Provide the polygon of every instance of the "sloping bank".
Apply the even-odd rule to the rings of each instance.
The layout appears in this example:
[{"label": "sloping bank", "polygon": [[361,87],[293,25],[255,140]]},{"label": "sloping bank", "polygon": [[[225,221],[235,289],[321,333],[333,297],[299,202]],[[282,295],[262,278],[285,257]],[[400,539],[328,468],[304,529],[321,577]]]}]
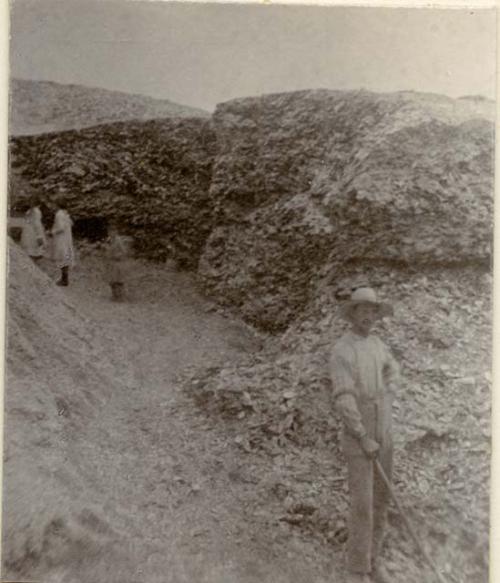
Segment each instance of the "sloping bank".
[{"label": "sloping bank", "polygon": [[[396,417],[399,427],[398,474],[406,506],[436,548],[439,563],[462,580],[484,581],[487,566],[489,429],[490,281],[488,276],[492,227],[493,144],[492,103],[485,101],[406,93],[380,95],[361,92],[310,91],[237,100],[219,105],[211,121],[149,122],[145,124],[117,124],[76,132],[16,140],[13,149],[18,170],[51,197],[66,191],[71,212],[85,216],[99,213],[119,220],[137,239],[139,249],[152,259],[187,253],[189,266],[197,266],[204,288],[221,303],[237,309],[248,322],[275,334],[264,351],[244,365],[213,368],[186,380],[186,387],[217,423],[223,418],[247,455],[270,454],[270,466],[280,460],[279,498],[292,526],[336,546],[343,538],[335,523],[342,518],[346,500],[341,480],[338,490],[332,491],[332,471],[342,472],[337,420],[331,414],[325,364],[329,344],[344,327],[336,315],[338,291],[367,280],[386,298],[395,301],[396,319],[379,330],[403,364],[405,376]],[[395,571],[411,583],[423,580],[418,558],[396,536],[390,548]],[[303,459],[312,459],[307,483],[295,480]],[[330,507],[330,517],[322,518],[317,510]],[[272,494],[255,488],[263,502]]]},{"label": "sloping bank", "polygon": [[[269,472],[280,466],[281,507],[275,510],[276,521],[284,514],[292,529],[324,541],[326,553],[344,540],[342,525],[347,501],[342,479],[342,464],[338,441],[339,422],[332,413],[326,364],[329,346],[346,326],[338,317],[339,292],[366,281],[395,306],[396,317],[378,329],[403,365],[404,378],[394,413],[398,438],[396,477],[406,509],[433,548],[436,561],[459,581],[487,580],[490,427],[491,283],[490,270],[493,193],[493,108],[491,102],[407,93],[384,95],[322,91],[313,91],[236,100],[219,105],[213,117],[218,147],[210,190],[218,222],[209,238],[198,267],[206,289],[222,303],[237,308],[246,320],[275,334],[264,351],[244,365],[196,373],[185,385],[207,412],[224,421],[247,456],[269,454]],[[402,525],[395,516],[387,558],[396,580],[421,581],[426,572],[415,550],[400,536]],[[263,501],[277,498],[263,488],[255,494]],[[315,460],[306,469],[304,460]]]},{"label": "sloping bank", "polygon": [[[3,508],[2,537],[3,576],[31,576],[87,554],[101,552],[116,535],[107,520],[90,476],[84,474],[77,449],[82,429],[101,412],[112,392],[120,389],[113,367],[106,359],[98,326],[82,317],[77,309],[42,271],[15,245],[11,243],[9,263],[8,296],[7,365],[4,418]],[[106,440],[106,430],[103,426],[101,438]]]}]

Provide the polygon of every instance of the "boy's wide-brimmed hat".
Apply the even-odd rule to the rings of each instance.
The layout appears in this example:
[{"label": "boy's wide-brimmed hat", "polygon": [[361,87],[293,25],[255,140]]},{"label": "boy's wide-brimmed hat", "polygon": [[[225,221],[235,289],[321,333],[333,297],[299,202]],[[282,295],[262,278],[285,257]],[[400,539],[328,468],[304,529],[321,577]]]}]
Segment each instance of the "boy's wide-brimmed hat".
[{"label": "boy's wide-brimmed hat", "polygon": [[361,287],[354,290],[351,295],[350,299],[343,304],[340,309],[340,315],[347,320],[351,320],[352,309],[360,304],[370,304],[376,306],[378,311],[377,316],[381,318],[393,315],[394,311],[392,305],[388,303],[379,301],[375,291],[369,287]]}]

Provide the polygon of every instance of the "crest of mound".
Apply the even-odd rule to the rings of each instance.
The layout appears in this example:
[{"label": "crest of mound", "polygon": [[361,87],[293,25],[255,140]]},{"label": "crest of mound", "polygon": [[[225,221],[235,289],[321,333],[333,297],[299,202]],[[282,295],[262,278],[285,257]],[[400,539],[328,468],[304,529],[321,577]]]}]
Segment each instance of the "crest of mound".
[{"label": "crest of mound", "polygon": [[209,113],[203,110],[183,105],[164,99],[156,99],[151,97],[104,89],[71,84],[63,84],[47,81],[37,81],[12,78],[10,88],[10,108],[9,131],[10,135],[29,135],[83,128],[112,122],[133,120],[140,121],[176,117],[208,117]]},{"label": "crest of mound", "polygon": [[218,105],[212,119],[218,146],[210,190],[220,225],[209,238],[199,266],[208,289],[223,301],[240,307],[248,319],[261,326],[284,328],[308,300],[312,287],[310,283],[319,269],[326,268],[334,275],[337,268],[351,261],[426,263],[488,262],[491,252],[493,188],[494,103],[474,98],[454,99],[438,95],[407,92],[387,94],[317,90],[239,99]]}]

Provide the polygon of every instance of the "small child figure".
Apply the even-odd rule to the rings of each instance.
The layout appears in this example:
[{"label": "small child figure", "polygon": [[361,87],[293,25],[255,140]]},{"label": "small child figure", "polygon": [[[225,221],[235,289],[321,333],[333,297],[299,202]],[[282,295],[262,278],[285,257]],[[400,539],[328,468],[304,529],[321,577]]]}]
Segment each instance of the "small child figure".
[{"label": "small child figure", "polygon": [[113,224],[109,230],[109,245],[106,252],[107,262],[107,277],[112,293],[112,300],[118,302],[124,302],[125,281],[127,269],[126,268],[126,262],[128,255],[128,250],[126,245],[118,233],[115,226]]}]

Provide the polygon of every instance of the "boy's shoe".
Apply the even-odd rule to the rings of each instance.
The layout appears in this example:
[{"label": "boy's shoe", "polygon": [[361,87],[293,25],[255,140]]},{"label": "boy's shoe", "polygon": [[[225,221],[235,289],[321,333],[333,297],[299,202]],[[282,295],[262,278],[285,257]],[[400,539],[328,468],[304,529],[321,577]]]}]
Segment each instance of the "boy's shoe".
[{"label": "boy's shoe", "polygon": [[56,285],[61,286],[68,286],[68,281],[66,281],[61,279],[56,282]]}]

